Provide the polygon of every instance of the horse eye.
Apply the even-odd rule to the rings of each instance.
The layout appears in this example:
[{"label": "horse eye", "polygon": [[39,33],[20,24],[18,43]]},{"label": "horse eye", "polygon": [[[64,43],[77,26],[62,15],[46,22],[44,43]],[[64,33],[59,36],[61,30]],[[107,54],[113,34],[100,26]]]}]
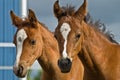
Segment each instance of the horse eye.
[{"label": "horse eye", "polygon": [[30,43],[33,45],[37,44],[36,43],[36,41],[34,40],[30,40]]},{"label": "horse eye", "polygon": [[80,38],[80,34],[77,34],[76,37],[78,40]]},{"label": "horse eye", "polygon": [[76,41],[77,40],[79,39],[81,35],[79,34],[78,33],[75,37]]}]

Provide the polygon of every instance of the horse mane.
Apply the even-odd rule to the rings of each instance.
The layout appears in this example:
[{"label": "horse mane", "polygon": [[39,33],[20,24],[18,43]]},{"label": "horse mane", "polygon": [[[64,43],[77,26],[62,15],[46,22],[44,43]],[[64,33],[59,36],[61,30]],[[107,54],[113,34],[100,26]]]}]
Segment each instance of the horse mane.
[{"label": "horse mane", "polygon": [[44,23],[39,22],[40,26],[41,25],[50,32],[51,32],[48,28]]},{"label": "horse mane", "polygon": [[94,21],[91,16],[89,12],[86,17],[85,16],[84,21],[88,24],[92,26],[90,27],[96,27],[94,28],[98,30],[96,31],[101,31],[99,32],[103,33],[104,36],[110,41],[117,44],[119,43],[114,39],[114,34],[113,34],[108,30],[106,28],[105,24],[103,23],[99,20]]},{"label": "horse mane", "polygon": [[[27,20],[20,22],[15,25],[18,26],[24,26],[22,27],[27,26],[33,26],[34,28],[35,25],[29,21]],[[41,25],[50,32],[52,33],[48,28],[48,26],[47,28],[45,24],[38,21],[39,24]]]},{"label": "horse mane", "polygon": [[14,25],[17,26],[24,26],[22,27],[27,26],[32,26],[34,25],[27,20],[20,22]]},{"label": "horse mane", "polygon": [[68,16],[66,15],[72,16],[75,12],[75,7],[67,4],[66,8],[64,5],[62,8],[63,12],[61,16]]},{"label": "horse mane", "polygon": [[[114,38],[114,34],[113,34],[109,31],[107,31],[105,24],[100,22],[100,20],[94,21],[89,13],[88,13],[86,17],[85,16],[84,20],[87,24],[91,25],[96,28],[96,29],[102,33],[103,33],[103,36],[104,34],[106,38],[112,42],[118,44],[118,43]],[[75,12],[75,7],[67,4],[67,6],[65,7],[63,6],[62,8],[63,12],[61,16],[69,16],[67,15],[72,16],[73,16],[73,15]]]}]

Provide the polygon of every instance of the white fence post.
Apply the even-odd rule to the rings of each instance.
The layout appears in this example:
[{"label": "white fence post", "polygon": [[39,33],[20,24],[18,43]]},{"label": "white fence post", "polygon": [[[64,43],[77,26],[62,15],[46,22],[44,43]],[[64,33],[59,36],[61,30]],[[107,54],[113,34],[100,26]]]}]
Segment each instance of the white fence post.
[{"label": "white fence post", "polygon": [[24,20],[25,17],[27,17],[27,0],[21,0],[21,16]]}]

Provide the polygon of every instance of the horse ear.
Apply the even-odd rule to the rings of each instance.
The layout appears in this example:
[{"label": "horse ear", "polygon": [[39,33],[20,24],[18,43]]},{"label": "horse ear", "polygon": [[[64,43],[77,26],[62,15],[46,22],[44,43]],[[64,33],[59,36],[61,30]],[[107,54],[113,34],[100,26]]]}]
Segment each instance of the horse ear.
[{"label": "horse ear", "polygon": [[37,22],[37,19],[34,12],[30,9],[29,8],[28,20],[29,18],[30,22],[35,23]]},{"label": "horse ear", "polygon": [[84,0],[84,2],[80,8],[76,11],[75,16],[79,17],[80,18],[84,19],[84,18],[87,14],[87,0]]},{"label": "horse ear", "polygon": [[59,0],[57,0],[54,4],[54,13],[55,17],[57,17],[59,19],[63,12],[63,11],[59,5]]},{"label": "horse ear", "polygon": [[14,14],[14,13],[11,9],[10,14],[11,18],[13,25],[15,25],[18,29],[18,24],[22,22],[22,19]]}]

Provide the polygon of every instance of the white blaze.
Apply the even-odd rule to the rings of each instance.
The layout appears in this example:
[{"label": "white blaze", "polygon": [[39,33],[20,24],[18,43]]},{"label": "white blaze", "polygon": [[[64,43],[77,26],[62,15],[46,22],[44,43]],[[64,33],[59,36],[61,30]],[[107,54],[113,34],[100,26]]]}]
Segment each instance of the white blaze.
[{"label": "white blaze", "polygon": [[68,35],[71,30],[70,25],[67,23],[63,23],[60,29],[60,31],[64,39],[65,39],[63,52],[62,54],[64,58],[68,57],[66,49],[67,45],[67,39]]},{"label": "white blaze", "polygon": [[16,62],[15,66],[19,66],[18,65],[20,58],[20,57],[22,53],[23,43],[24,41],[27,37],[27,35],[24,29],[20,29],[17,33],[17,37],[16,38],[17,42],[17,46],[15,47],[17,47],[17,51]]}]

